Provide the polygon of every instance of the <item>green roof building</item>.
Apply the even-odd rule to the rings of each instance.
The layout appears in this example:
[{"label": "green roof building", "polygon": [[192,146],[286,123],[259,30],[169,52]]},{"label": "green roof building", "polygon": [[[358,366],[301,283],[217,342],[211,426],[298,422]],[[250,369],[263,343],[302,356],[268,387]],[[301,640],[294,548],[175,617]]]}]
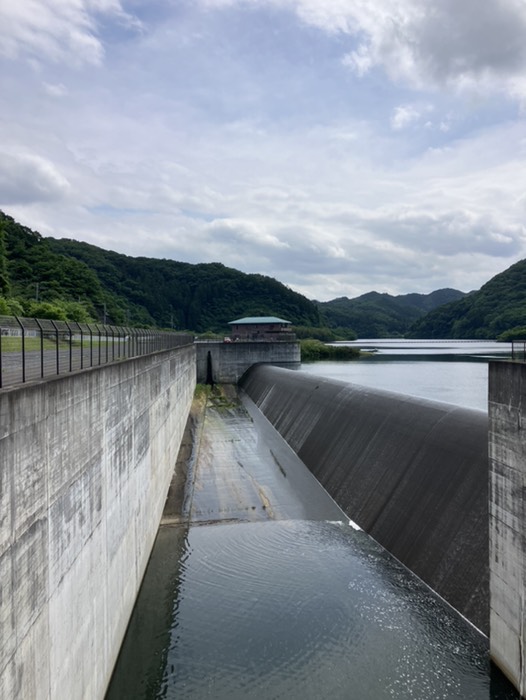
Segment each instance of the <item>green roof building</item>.
[{"label": "green roof building", "polygon": [[231,336],[232,340],[247,340],[270,341],[294,339],[290,329],[291,322],[283,319],[271,316],[262,316],[260,317],[248,317],[242,318],[229,322],[231,329]]}]

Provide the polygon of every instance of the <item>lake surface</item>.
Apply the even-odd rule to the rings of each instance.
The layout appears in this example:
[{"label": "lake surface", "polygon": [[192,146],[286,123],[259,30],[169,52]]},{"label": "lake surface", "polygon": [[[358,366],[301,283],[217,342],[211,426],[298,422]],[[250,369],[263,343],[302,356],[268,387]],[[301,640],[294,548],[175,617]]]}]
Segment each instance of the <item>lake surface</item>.
[{"label": "lake surface", "polygon": [[361,340],[342,344],[360,348],[371,353],[359,360],[350,362],[326,361],[302,364],[301,371],[365,386],[431,399],[465,407],[487,411],[488,391],[488,364],[490,360],[508,359],[512,356],[510,343],[499,343],[487,341],[385,340]]}]

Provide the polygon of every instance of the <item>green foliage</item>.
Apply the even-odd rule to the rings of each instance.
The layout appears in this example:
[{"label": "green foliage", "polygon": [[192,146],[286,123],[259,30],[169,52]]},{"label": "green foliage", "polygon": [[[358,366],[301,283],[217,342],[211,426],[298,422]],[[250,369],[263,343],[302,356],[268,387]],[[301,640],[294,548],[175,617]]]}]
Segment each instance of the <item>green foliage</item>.
[{"label": "green foliage", "polygon": [[[28,314],[32,302],[60,303],[67,318],[82,321],[88,317],[116,325],[154,326],[190,330],[196,332],[212,331],[223,337],[228,331],[228,322],[242,316],[257,315],[277,315],[297,324],[319,326],[319,312],[315,304],[274,279],[261,275],[248,275],[218,263],[195,265],[168,260],[134,258],[68,239],[43,238],[40,234],[18,224],[10,217],[0,212],[0,223],[4,229],[7,254],[7,268],[12,282],[11,292],[24,306]],[[64,304],[81,303],[85,311]]]},{"label": "green foliage", "polygon": [[32,302],[29,306],[28,316],[34,318],[67,321],[67,316],[66,311],[60,303],[42,302]]},{"label": "green foliage", "polygon": [[165,327],[185,328],[198,332],[213,331],[223,336],[228,330],[228,322],[242,316],[263,315],[276,315],[296,323],[307,325],[319,325],[319,315],[316,305],[276,280],[262,275],[243,273],[218,263],[199,264],[195,265],[168,260],[144,258],[134,258],[75,241],[48,239],[54,252],[70,256],[87,265],[94,271],[104,288],[111,296],[115,303],[126,304],[135,323],[138,319],[138,311],[142,314],[141,323],[155,324]]},{"label": "green foliage", "polygon": [[498,336],[497,340],[503,342],[510,342],[516,340],[522,341],[526,339],[526,326],[519,326],[508,330],[502,333]]},{"label": "green foliage", "polygon": [[441,289],[427,295],[419,294],[411,294],[395,296],[373,292],[368,293],[354,299],[343,297],[322,303],[318,302],[318,306],[323,319],[330,328],[342,327],[353,330],[355,337],[364,338],[403,337],[413,323],[432,309],[445,303],[463,296],[462,292],[450,289]]},{"label": "green foliage", "polygon": [[199,339],[208,340],[223,340],[225,336],[224,334],[222,335],[218,333],[216,333],[212,331],[206,331],[206,332],[198,334]]},{"label": "green foliage", "polygon": [[459,301],[448,304],[433,311],[415,323],[408,332],[408,337],[423,338],[494,339],[509,331],[526,327],[526,261],[520,261],[490,280],[479,290],[468,295]]},{"label": "green foliage", "polygon": [[89,323],[95,320],[93,318],[90,314],[86,304],[81,302],[65,301],[60,303],[65,312],[68,321],[74,321],[80,323]]},{"label": "green foliage", "polygon": [[326,342],[332,342],[338,340],[352,340],[356,339],[356,334],[350,329],[337,328],[333,329],[326,327],[300,326],[293,326],[292,330],[296,335],[298,339],[317,339]]},{"label": "green foliage", "polygon": [[22,304],[18,300],[11,298],[0,297],[0,315],[11,316],[24,316],[24,310]]},{"label": "green foliage", "polygon": [[358,359],[360,355],[360,350],[356,348],[342,345],[328,345],[316,339],[304,339],[300,341],[301,353],[301,357],[302,361],[307,362],[321,360],[351,360]]}]

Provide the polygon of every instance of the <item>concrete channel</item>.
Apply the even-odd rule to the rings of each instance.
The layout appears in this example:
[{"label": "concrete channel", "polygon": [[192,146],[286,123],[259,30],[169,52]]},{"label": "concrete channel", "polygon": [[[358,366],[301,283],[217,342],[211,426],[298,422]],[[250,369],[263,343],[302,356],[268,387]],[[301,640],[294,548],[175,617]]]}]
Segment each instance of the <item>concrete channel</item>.
[{"label": "concrete channel", "polygon": [[173,698],[294,698],[369,699],[398,698],[499,699],[519,697],[497,670],[489,666],[487,639],[365,533],[353,524],[250,399],[227,386],[211,397],[194,401],[158,536],[106,699]]}]

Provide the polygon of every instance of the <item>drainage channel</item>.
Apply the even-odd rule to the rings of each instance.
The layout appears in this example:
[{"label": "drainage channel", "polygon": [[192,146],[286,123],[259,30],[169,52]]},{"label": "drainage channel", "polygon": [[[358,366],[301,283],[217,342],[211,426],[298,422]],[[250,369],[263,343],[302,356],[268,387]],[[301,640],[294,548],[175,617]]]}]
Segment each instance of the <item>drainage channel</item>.
[{"label": "drainage channel", "polygon": [[500,700],[519,696],[488,661],[487,639],[348,519],[247,397],[240,399],[232,391],[209,396],[205,409],[193,417],[193,438],[184,442],[175,478],[185,480],[171,490],[159,532],[106,699],[161,698],[199,700],[283,698],[380,700],[390,698]]}]

